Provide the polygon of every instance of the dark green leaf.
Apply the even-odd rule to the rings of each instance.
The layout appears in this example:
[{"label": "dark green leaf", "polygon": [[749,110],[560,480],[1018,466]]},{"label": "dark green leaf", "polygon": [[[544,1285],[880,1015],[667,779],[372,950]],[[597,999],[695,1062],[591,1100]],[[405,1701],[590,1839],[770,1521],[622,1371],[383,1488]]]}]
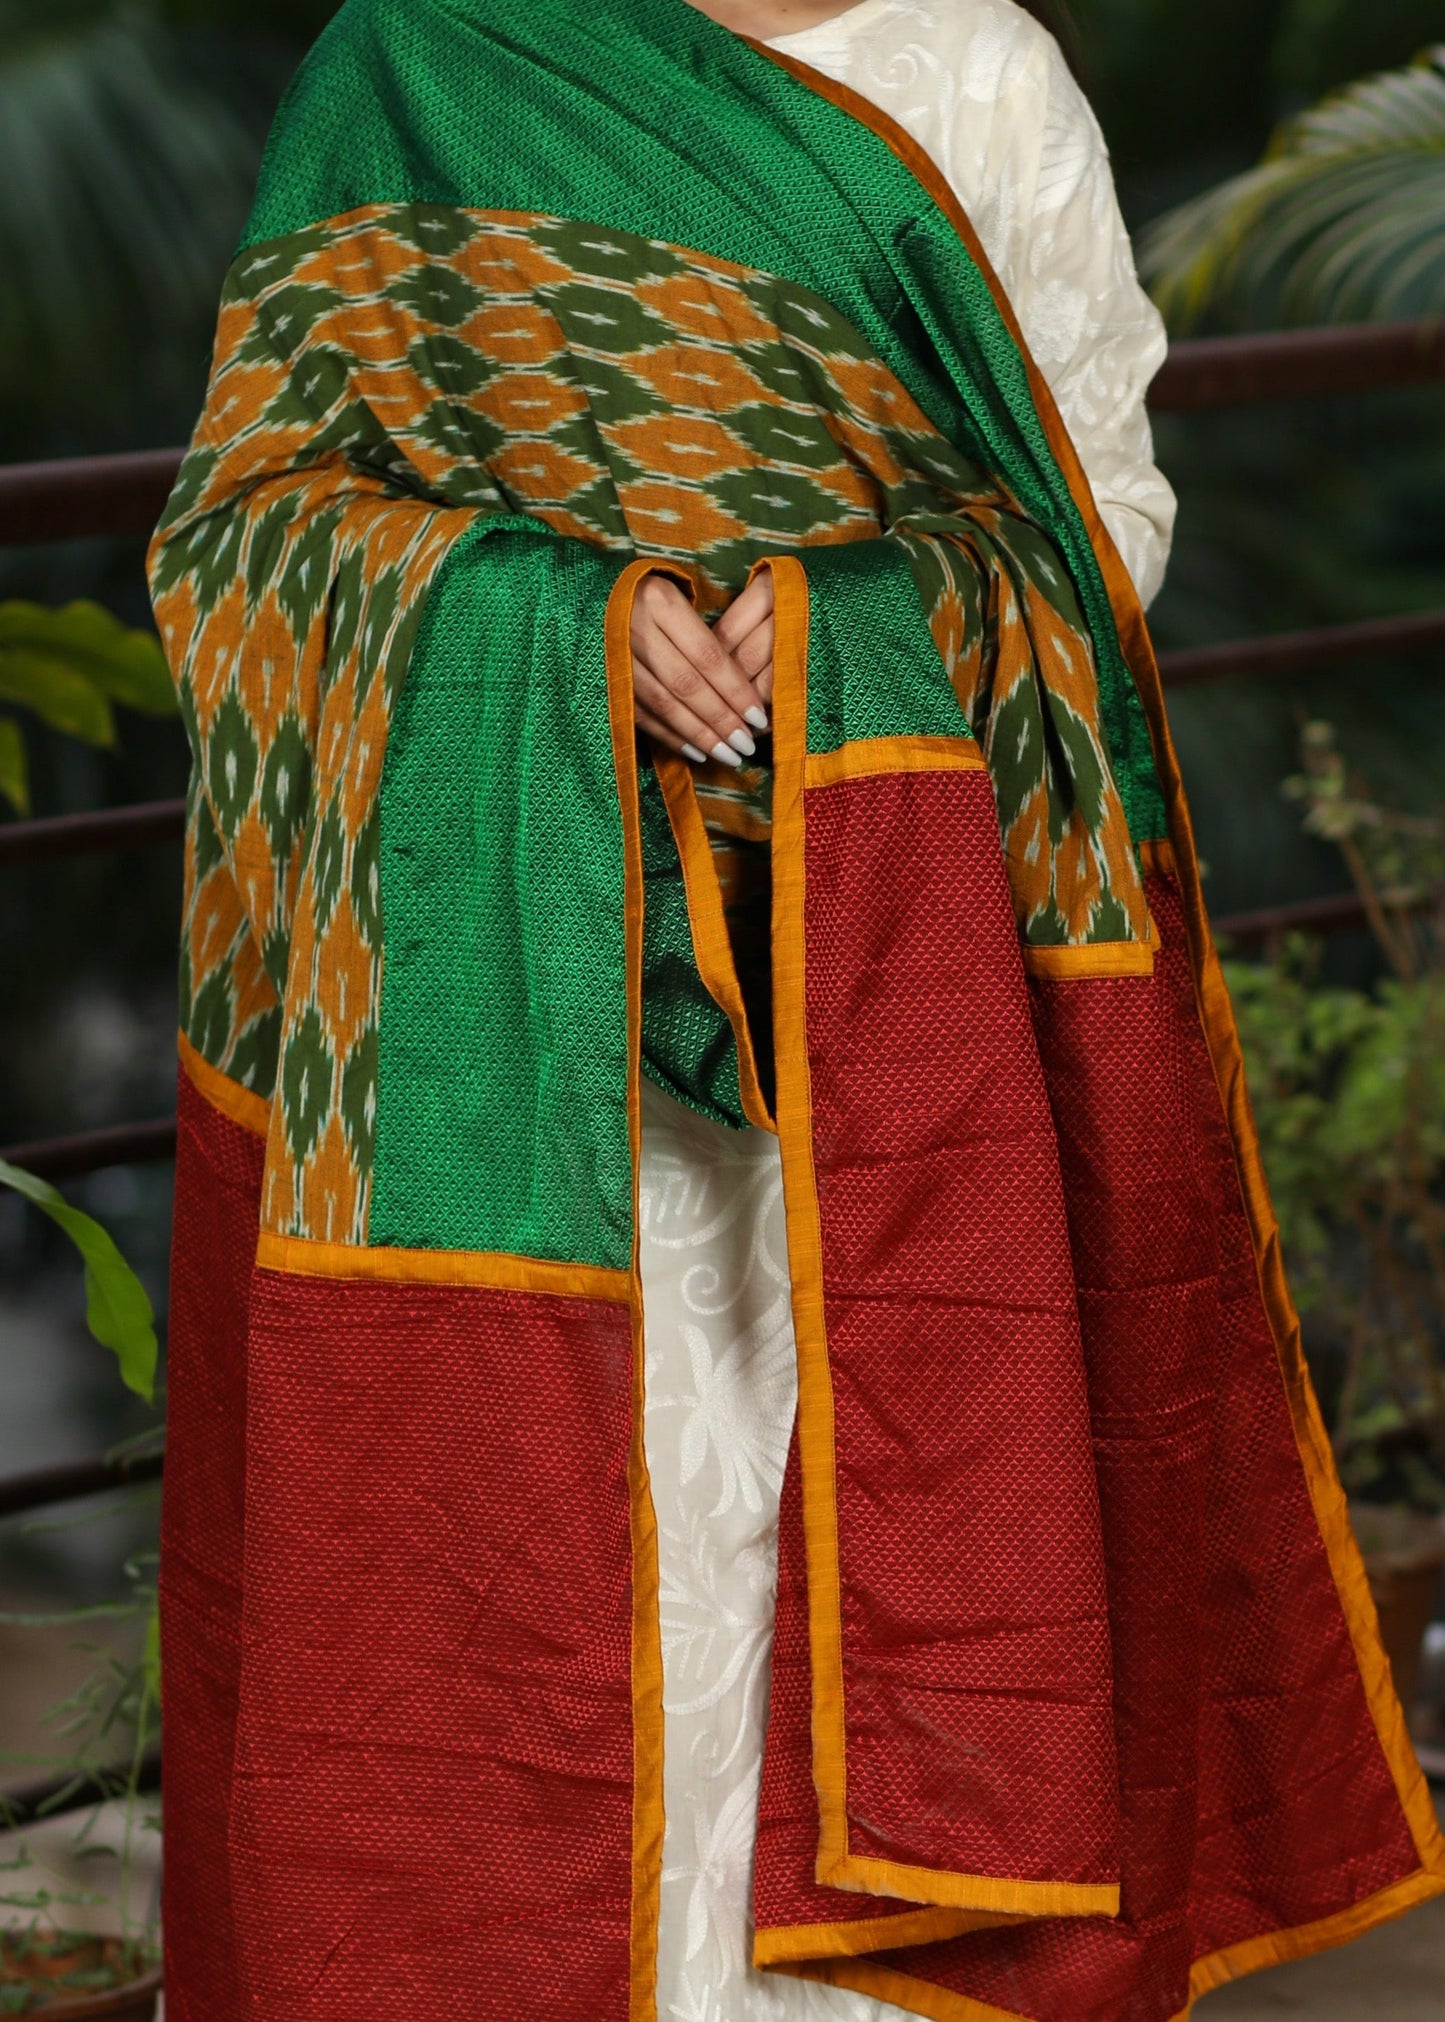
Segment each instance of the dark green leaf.
[{"label": "dark green leaf", "polygon": [[153,632],[130,628],[93,601],[79,600],[56,610],[19,600],[0,604],[0,670],[11,655],[31,656],[60,666],[113,702],[154,715],[167,716],[177,713],[176,696],[160,641]]},{"label": "dark green leaf", "polygon": [[147,1293],[105,1229],[85,1213],[71,1206],[58,1191],[37,1177],[0,1160],[0,1183],[27,1198],[61,1227],[79,1250],[85,1265],[88,1325],[96,1340],[115,1353],[125,1385],[148,1402],[153,1400],[158,1353],[153,1309]]}]

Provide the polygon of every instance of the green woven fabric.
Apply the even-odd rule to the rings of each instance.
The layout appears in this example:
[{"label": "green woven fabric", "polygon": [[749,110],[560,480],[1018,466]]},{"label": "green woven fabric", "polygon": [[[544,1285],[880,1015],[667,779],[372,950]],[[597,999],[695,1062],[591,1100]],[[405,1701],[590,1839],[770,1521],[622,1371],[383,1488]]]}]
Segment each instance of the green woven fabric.
[{"label": "green woven fabric", "polygon": [[[1147,725],[1124,660],[1099,566],[1033,404],[1025,365],[981,274],[933,200],[879,136],[681,0],[357,0],[348,0],[300,71],[278,122],[245,242],[253,246],[363,205],[419,201],[549,213],[608,225],[765,269],[821,293],[859,329],[937,425],[964,453],[994,469],[1065,556],[1096,643],[1103,714],[1119,788],[1136,842],[1166,832]],[[708,116],[693,128],[678,110],[706,95]]]},{"label": "green woven fabric", "polygon": [[[255,215],[224,299],[210,399],[154,552],[151,578],[197,761],[185,908],[184,1029],[214,1066],[277,1102],[263,1213],[267,1231],[319,1241],[500,1252],[618,1267],[632,1256],[622,822],[607,716],[602,610],[619,566],[640,552],[690,564],[715,611],[761,555],[799,553],[810,580],[809,749],[896,735],[977,735],[986,749],[1020,933],[1035,945],[1142,937],[1148,922],[1130,837],[1156,832],[1158,795],[1096,562],[1031,404],[1023,365],[981,276],[934,203],[873,133],[679,0],[546,1],[515,13],[495,0],[349,0],[300,74],[271,143]],[[741,1125],[736,1043],[697,971],[676,849],[654,777],[644,768],[644,1071],[706,1116]],[[756,807],[714,782],[712,825],[743,863],[727,912],[767,1081],[766,773]]]},{"label": "green woven fabric", "polygon": [[901,736],[967,736],[968,729],[928,632],[918,622],[919,598],[909,557],[903,545],[887,540],[832,548],[816,547],[801,556],[811,589],[808,691],[808,749],[814,753],[828,753],[848,741]]},{"label": "green woven fabric", "polygon": [[617,561],[546,533],[493,532],[485,521],[452,548],[432,590],[393,725],[381,794],[381,905],[386,934],[370,1242],[404,1247],[495,1251],[627,1269],[632,1251],[622,830],[608,711],[602,625]]}]

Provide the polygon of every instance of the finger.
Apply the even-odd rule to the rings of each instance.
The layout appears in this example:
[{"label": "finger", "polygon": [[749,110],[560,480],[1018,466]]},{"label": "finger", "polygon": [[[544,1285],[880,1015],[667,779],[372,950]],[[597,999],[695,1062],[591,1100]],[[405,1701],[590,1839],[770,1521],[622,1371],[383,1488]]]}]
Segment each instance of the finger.
[{"label": "finger", "polygon": [[734,660],[749,681],[755,685],[763,669],[770,666],[773,658],[775,623],[770,614],[744,636],[733,644],[730,649]]},{"label": "finger", "polygon": [[[690,700],[677,694],[670,678],[640,660],[634,650],[634,688],[636,712],[640,718],[643,710],[665,727],[675,749],[686,743],[735,767],[742,764],[742,755],[718,735],[717,728],[693,706]],[[678,657],[677,665],[694,680],[700,695],[709,697],[711,693]]]},{"label": "finger", "polygon": [[771,617],[774,609],[774,596],[772,570],[768,569],[759,572],[720,617],[715,628],[715,634],[728,651],[735,653],[740,641],[760,624]]},{"label": "finger", "polygon": [[706,756],[704,752],[688,740],[680,739],[672,729],[639,702],[635,711],[637,725],[654,742],[686,758],[694,764],[706,764]]},{"label": "finger", "polygon": [[[755,749],[754,737],[741,715],[703,675],[688,656],[664,632],[645,629],[641,644],[634,638],[634,665],[641,675],[642,670],[705,727],[707,733],[701,740],[704,750],[719,744],[743,757],[751,757]],[[752,685],[734,670],[733,677],[746,699],[745,707],[758,708]]]},{"label": "finger", "polygon": [[[646,669],[706,727],[702,747],[710,751],[716,743],[731,747],[741,757],[752,757],[755,743],[744,717],[752,708],[756,724],[765,720],[746,679],[734,671],[724,650],[716,645],[711,631],[676,583],[667,577],[653,576],[642,584],[633,606],[632,639],[634,666]],[[734,693],[730,702],[708,678],[698,663],[728,669]]]},{"label": "finger", "polygon": [[[717,724],[725,740],[751,722],[753,728],[760,728],[758,705],[750,683],[715,634],[685,599],[659,599],[648,615],[654,617],[659,630],[722,704],[724,714],[694,698],[687,684],[680,691],[694,708]],[[659,672],[663,671],[654,656],[653,663]]]}]

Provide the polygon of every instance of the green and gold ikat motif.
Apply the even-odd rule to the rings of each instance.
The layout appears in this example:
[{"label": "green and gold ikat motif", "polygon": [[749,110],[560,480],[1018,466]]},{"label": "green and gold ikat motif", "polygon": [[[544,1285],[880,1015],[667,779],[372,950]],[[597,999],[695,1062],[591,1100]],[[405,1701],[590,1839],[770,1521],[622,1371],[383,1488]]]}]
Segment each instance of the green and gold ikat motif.
[{"label": "green and gold ikat motif", "polygon": [[[208,405],[154,552],[153,588],[200,764],[187,874],[183,1026],[211,1064],[278,1102],[265,1214],[278,1232],[364,1241],[370,1212],[382,960],[377,813],[389,729],[428,597],[457,541],[481,520],[545,529],[617,561],[654,555],[690,569],[705,609],[719,610],[762,556],[886,537],[905,550],[942,666],[990,766],[1022,937],[1041,946],[1144,939],[1149,929],[1130,835],[1106,750],[1090,634],[1058,550],[996,477],[949,442],[846,318],[809,289],[699,252],[576,220],[412,204],[371,206],[242,252],[226,288]],[[767,845],[767,779],[703,781],[722,859]]]}]

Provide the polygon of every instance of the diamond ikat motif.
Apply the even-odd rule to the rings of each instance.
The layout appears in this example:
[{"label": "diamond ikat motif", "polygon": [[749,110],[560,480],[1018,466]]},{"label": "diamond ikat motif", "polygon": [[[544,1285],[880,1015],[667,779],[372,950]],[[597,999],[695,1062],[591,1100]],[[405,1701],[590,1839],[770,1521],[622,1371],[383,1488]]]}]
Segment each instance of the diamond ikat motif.
[{"label": "diamond ikat motif", "polygon": [[[944,665],[991,768],[1022,934],[1042,944],[1147,938],[1147,908],[1102,737],[1088,632],[1058,553],[991,475],[952,448],[838,312],[803,289],[711,257],[576,221],[410,205],[368,208],[243,253],[226,284],[208,404],[151,559],[155,601],[200,763],[190,831],[183,980],[183,1028],[208,1061],[275,1102],[264,1217],[267,1228],[334,1241],[364,1241],[375,1106],[381,955],[375,810],[390,717],[431,585],[454,543],[482,516],[521,514],[609,551],[674,559],[694,570],[706,609],[721,609],[761,555],[883,536],[904,543]],[[713,842],[725,856],[766,843],[768,781],[703,779]]]}]

